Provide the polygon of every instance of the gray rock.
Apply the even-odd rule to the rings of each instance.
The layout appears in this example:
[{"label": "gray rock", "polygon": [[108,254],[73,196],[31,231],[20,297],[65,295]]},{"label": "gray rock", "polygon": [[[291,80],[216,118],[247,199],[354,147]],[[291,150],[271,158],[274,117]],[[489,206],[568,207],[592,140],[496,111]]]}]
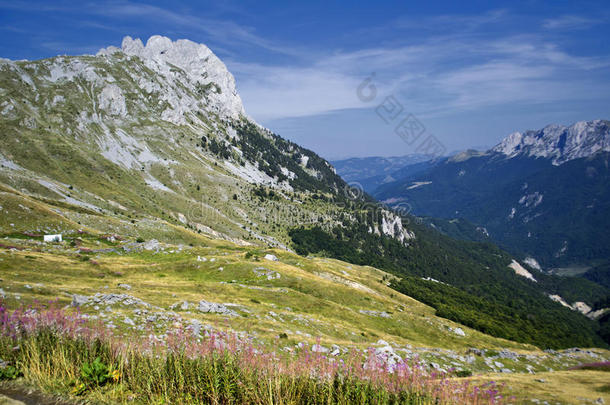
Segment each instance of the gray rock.
[{"label": "gray rock", "polygon": [[259,267],[252,270],[258,277],[262,277],[267,278],[267,280],[281,279],[281,275],[278,272],[267,269],[263,267]]},{"label": "gray rock", "polygon": [[462,337],[466,336],[465,332],[462,329],[458,327],[453,329],[452,328],[452,332],[459,336],[463,336]]},{"label": "gray rock", "polygon": [[135,322],[130,318],[129,317],[125,317],[123,321],[126,324],[131,326],[135,326]]},{"label": "gray rock", "polygon": [[147,308],[152,308],[152,305],[140,299],[127,294],[105,294],[97,293],[93,297],[88,298],[96,303],[112,306],[110,305],[120,304],[126,306],[141,306]]},{"label": "gray rock", "polygon": [[402,358],[395,352],[393,348],[383,340],[379,340],[377,343],[379,344],[381,342],[386,343],[383,347],[376,348],[375,351],[376,356],[384,361],[390,370],[393,370],[394,366],[398,363],[402,361]]},{"label": "gray rock", "polygon": [[159,251],[160,247],[160,245],[158,241],[154,239],[151,240],[146,242],[145,242],[143,247],[145,250],[152,251],[152,250]]},{"label": "gray rock", "polygon": [[180,301],[182,302],[178,302],[170,306],[170,309],[173,310],[180,308],[180,309],[185,311],[188,310],[191,304],[187,301]]},{"label": "gray rock", "polygon": [[473,354],[477,356],[482,356],[484,355],[484,351],[480,349],[474,348],[469,348],[467,351],[468,354]]},{"label": "gray rock", "polygon": [[128,284],[121,283],[117,285],[119,286],[117,287],[125,289],[126,290],[131,290],[132,287]]},{"label": "gray rock", "polygon": [[201,300],[198,305],[197,309],[201,312],[208,313],[216,313],[229,316],[239,316],[235,311],[228,308],[223,304],[208,302],[204,300]]},{"label": "gray rock", "polygon": [[24,402],[13,399],[4,395],[0,394],[0,405],[26,405]]},{"label": "gray rock", "polygon": [[271,254],[266,254],[264,257],[264,259],[271,261],[278,261],[278,259],[275,255]]},{"label": "gray rock", "polygon": [[78,307],[82,306],[88,303],[89,299],[89,297],[82,295],[74,294],[72,297],[72,299],[71,306]]},{"label": "gray rock", "polygon": [[312,344],[311,351],[314,352],[321,353],[325,353],[329,352],[329,349],[325,347],[318,344],[314,344],[313,346]]},{"label": "gray rock", "polygon": [[196,320],[191,320],[190,324],[186,329],[190,330],[194,337],[201,337],[201,333],[200,332],[203,326],[204,325],[200,322]]},{"label": "gray rock", "polygon": [[515,360],[517,359],[518,355],[517,353],[504,349],[500,351],[498,355],[499,358],[503,358]]},{"label": "gray rock", "polygon": [[384,311],[363,310],[362,310],[363,309],[359,310],[359,313],[372,316],[384,318],[391,318],[391,315]]}]

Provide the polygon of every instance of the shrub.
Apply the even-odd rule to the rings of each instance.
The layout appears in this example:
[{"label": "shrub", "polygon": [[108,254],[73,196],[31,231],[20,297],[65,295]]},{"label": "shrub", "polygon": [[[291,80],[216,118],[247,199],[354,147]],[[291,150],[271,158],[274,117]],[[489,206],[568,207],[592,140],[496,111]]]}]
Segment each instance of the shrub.
[{"label": "shrub", "polygon": [[91,363],[83,363],[81,370],[81,378],[83,382],[87,385],[98,386],[102,386],[106,384],[111,378],[110,368],[101,361],[100,357],[98,357]]},{"label": "shrub", "polygon": [[5,380],[13,380],[20,376],[20,373],[17,368],[11,365],[7,365],[3,367],[0,367],[0,381]]},{"label": "shrub", "polygon": [[603,371],[610,372],[610,362],[606,361],[608,362],[603,362],[591,363],[583,364],[570,368],[572,370],[586,370]]},{"label": "shrub", "polygon": [[467,369],[463,370],[461,370],[455,371],[454,375],[457,377],[468,377],[472,376],[472,371]]}]

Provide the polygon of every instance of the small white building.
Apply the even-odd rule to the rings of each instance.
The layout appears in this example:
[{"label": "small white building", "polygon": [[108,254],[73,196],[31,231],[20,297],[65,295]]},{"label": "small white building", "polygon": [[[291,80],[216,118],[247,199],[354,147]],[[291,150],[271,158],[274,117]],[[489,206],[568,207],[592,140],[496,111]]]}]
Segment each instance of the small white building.
[{"label": "small white building", "polygon": [[62,235],[60,234],[57,234],[53,235],[44,235],[44,242],[62,242]]}]

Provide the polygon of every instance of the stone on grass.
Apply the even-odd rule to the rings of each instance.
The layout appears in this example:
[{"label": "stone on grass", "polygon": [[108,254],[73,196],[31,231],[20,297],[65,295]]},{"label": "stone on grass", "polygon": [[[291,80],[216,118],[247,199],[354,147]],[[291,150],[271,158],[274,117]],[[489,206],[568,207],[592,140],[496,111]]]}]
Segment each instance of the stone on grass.
[{"label": "stone on grass", "polygon": [[318,344],[314,344],[313,346],[312,344],[311,351],[314,352],[321,353],[325,353],[329,352],[329,349],[325,347]]},{"label": "stone on grass", "polygon": [[71,306],[78,307],[82,306],[88,303],[89,299],[89,297],[87,296],[75,294],[72,297],[72,301]]},{"label": "stone on grass", "polygon": [[228,308],[223,304],[216,303],[203,300],[201,300],[198,305],[197,309],[201,312],[208,313],[216,313],[229,316],[239,316],[236,312]]}]

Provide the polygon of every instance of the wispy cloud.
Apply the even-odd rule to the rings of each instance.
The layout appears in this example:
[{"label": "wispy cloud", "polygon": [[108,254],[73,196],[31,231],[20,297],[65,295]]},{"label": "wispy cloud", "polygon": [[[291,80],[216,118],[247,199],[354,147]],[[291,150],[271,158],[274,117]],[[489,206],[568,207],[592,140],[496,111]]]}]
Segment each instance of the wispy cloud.
[{"label": "wispy cloud", "polygon": [[[207,38],[219,44],[226,44],[234,46],[250,45],[268,51],[288,55],[297,56],[294,46],[283,45],[275,41],[271,41],[256,34],[254,29],[246,25],[238,24],[230,20],[201,16],[201,12],[188,9],[167,8],[128,0],[122,1],[104,1],[84,3],[75,8],[74,4],[70,2],[49,3],[45,1],[41,2],[8,1],[0,0],[0,9],[36,13],[52,13],[56,16],[61,15],[69,16],[77,13],[89,16],[102,17],[107,19],[110,23],[95,22],[96,28],[112,30],[112,26],[122,22],[126,26],[135,19],[139,22],[145,22],[151,25],[157,24],[165,28],[172,27],[180,31],[186,31],[205,34]],[[238,10],[238,8],[224,5],[220,9]]]},{"label": "wispy cloud", "polygon": [[308,65],[276,66],[233,63],[229,65],[236,74],[240,91],[246,103],[247,110],[255,117],[263,120],[317,114],[336,110],[365,107],[358,100],[355,93],[358,83],[372,72],[376,72],[376,78],[380,93],[395,93],[421,114],[439,114],[511,103],[526,103],[533,104],[596,97],[610,90],[608,82],[596,86],[591,76],[610,67],[610,56],[591,57],[575,56],[561,49],[559,45],[538,35],[519,35],[492,39],[473,37],[453,39],[449,37],[431,38],[414,45],[364,49],[330,54],[311,61]]},{"label": "wispy cloud", "polygon": [[209,37],[220,43],[241,44],[241,45],[250,44],[270,51],[287,54],[294,54],[293,47],[283,46],[257,35],[252,28],[235,23],[231,21],[202,17],[187,11],[180,12],[152,5],[127,1],[122,2],[98,3],[90,3],[83,10],[88,13],[108,17],[113,19],[142,18],[150,22],[156,21],[171,24],[182,29],[187,28],[194,31],[203,32]]},{"label": "wispy cloud", "polygon": [[552,30],[564,30],[583,29],[590,28],[601,21],[594,19],[577,15],[564,15],[559,17],[544,20],[542,25],[545,29]]}]

